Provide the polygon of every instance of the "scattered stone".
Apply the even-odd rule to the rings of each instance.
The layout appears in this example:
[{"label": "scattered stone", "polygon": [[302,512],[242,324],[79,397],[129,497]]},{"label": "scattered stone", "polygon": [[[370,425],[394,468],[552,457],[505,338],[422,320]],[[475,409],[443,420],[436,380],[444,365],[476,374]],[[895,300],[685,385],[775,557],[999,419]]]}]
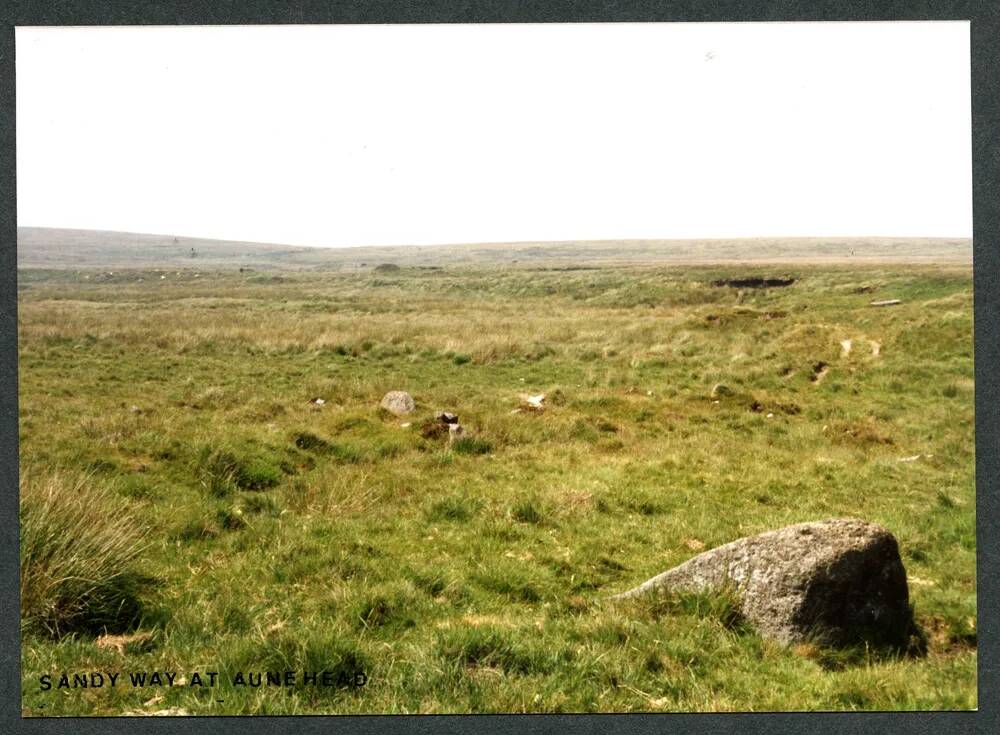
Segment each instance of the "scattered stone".
[{"label": "scattered stone", "polygon": [[409,393],[402,391],[390,391],[381,400],[380,407],[396,415],[402,415],[410,413],[415,410],[415,401]]},{"label": "scattered stone", "polygon": [[890,299],[886,300],[881,300],[871,301],[870,304],[872,306],[879,307],[895,305],[902,304],[901,300],[897,299]]},{"label": "scattered stone", "polygon": [[314,405],[321,406],[325,404],[325,400],[318,397],[314,397],[309,400],[309,404],[310,403]]},{"label": "scattered stone", "polygon": [[410,422],[403,422],[405,423],[401,423],[400,426],[402,428],[408,428],[412,425],[411,424]]},{"label": "scattered stone", "polygon": [[923,455],[918,454],[912,456],[900,458],[897,460],[900,462],[912,462],[917,460]]},{"label": "scattered stone", "polygon": [[135,414],[139,414],[143,413],[143,411],[140,407],[136,405],[132,405],[129,409],[131,413]]},{"label": "scattered stone", "polygon": [[731,388],[723,384],[719,383],[714,385],[711,391],[710,398],[715,399],[725,397],[730,397],[736,394]]},{"label": "scattered stone", "polygon": [[740,614],[757,628],[759,634],[786,643],[818,639],[834,645],[865,641],[905,646],[915,630],[909,602],[906,574],[894,536],[882,526],[857,519],[837,519],[798,524],[755,536],[743,538],[705,552],[611,599],[629,598],[660,590],[712,592],[730,589],[738,595]]},{"label": "scattered stone", "polygon": [[774,416],[774,414],[769,412],[769,413],[766,414],[766,418],[773,418]]},{"label": "scattered stone", "polygon": [[829,367],[827,363],[823,361],[819,361],[812,366],[812,374],[810,377],[810,381],[816,383],[820,383],[829,371]]},{"label": "scattered stone", "polygon": [[449,446],[467,436],[467,431],[459,424],[456,423],[448,425],[449,429]]},{"label": "scattered stone", "polygon": [[439,439],[448,434],[449,438],[449,444],[453,443],[458,438],[464,435],[464,429],[458,422],[458,416],[450,412],[438,412],[433,419],[426,422],[421,426],[421,436],[426,439]]},{"label": "scattered stone", "polygon": [[881,347],[881,343],[876,341],[871,341],[872,357],[877,357],[880,355]]},{"label": "scattered stone", "polygon": [[853,344],[851,339],[846,339],[839,342],[842,348],[842,357],[847,357],[850,353],[852,349],[852,344]]},{"label": "scattered stone", "polygon": [[536,395],[525,395],[521,397],[523,402],[521,409],[526,411],[541,412],[545,410],[545,402],[546,398],[545,394],[538,394]]}]

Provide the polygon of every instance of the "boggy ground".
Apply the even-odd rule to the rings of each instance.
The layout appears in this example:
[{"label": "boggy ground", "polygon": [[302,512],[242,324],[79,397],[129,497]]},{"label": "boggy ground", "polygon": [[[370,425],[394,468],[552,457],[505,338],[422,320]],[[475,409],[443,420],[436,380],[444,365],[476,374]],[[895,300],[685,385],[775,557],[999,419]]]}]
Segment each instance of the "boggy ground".
[{"label": "boggy ground", "polygon": [[[93,512],[144,532],[146,545],[133,563],[141,618],[116,633],[147,635],[115,644],[81,622],[54,639],[37,621],[26,620],[23,643],[23,710],[26,715],[184,712],[194,714],[911,709],[976,707],[976,627],[972,300],[971,268],[959,266],[794,267],[411,268],[353,271],[23,271],[19,274],[21,495],[37,484],[82,482],[107,493]],[[851,515],[884,524],[898,537],[918,621],[928,637],[928,655],[912,658],[807,645],[788,649],[762,639],[733,614],[731,599],[697,596],[619,604],[603,600],[707,548],[788,523]],[[177,671],[174,687],[40,690],[39,677],[47,673]],[[234,673],[285,670],[367,674],[365,687],[232,686]],[[446,439],[422,439],[419,426],[436,410],[453,410],[476,438],[449,450]],[[401,419],[378,412],[379,398],[391,388],[412,392],[417,414]],[[788,287],[759,289],[714,286],[713,281],[749,276],[798,279]],[[512,413],[526,393],[546,393],[547,411]],[[194,672],[220,671],[216,689],[189,686]],[[904,303],[879,309],[868,302],[892,297]]]}]

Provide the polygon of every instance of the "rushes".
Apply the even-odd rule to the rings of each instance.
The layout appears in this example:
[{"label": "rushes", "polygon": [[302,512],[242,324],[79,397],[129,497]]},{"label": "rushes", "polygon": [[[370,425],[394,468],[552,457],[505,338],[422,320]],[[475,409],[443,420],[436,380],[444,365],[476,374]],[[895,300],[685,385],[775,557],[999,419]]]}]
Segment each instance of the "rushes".
[{"label": "rushes", "polygon": [[22,630],[42,632],[55,638],[73,631],[96,633],[102,630],[120,631],[137,622],[141,611],[139,597],[146,580],[136,572],[135,564],[144,547],[144,534],[111,493],[86,475],[72,477],[57,472],[45,477],[24,473],[20,481],[21,553],[20,585]]}]

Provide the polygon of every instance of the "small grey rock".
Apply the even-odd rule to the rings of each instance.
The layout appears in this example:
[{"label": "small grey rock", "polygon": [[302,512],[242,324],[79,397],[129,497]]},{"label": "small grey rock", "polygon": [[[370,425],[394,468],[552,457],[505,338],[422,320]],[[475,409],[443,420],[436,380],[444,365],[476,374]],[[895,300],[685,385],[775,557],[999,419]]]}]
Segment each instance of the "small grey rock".
[{"label": "small grey rock", "polygon": [[409,393],[402,391],[390,391],[381,399],[380,407],[396,415],[402,415],[410,413],[415,410],[415,401]]}]

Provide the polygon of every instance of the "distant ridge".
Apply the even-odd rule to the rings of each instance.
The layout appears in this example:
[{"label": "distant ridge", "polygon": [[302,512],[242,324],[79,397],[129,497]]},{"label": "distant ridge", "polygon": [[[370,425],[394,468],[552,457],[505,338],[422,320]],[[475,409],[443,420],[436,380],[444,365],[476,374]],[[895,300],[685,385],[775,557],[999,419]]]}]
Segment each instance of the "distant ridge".
[{"label": "distant ridge", "polygon": [[666,264],[740,262],[911,262],[972,264],[972,240],[965,238],[777,238],[531,242],[420,246],[372,246],[345,248],[315,248],[163,235],[72,229],[19,227],[17,262],[19,268],[76,269],[85,268],[213,268],[225,267],[280,268],[334,268],[370,266],[388,262],[404,266],[422,266],[508,264]]}]

